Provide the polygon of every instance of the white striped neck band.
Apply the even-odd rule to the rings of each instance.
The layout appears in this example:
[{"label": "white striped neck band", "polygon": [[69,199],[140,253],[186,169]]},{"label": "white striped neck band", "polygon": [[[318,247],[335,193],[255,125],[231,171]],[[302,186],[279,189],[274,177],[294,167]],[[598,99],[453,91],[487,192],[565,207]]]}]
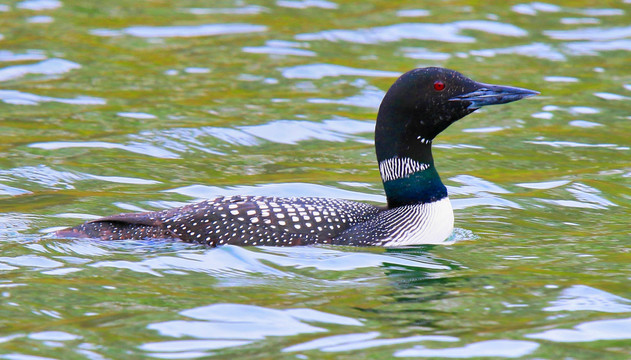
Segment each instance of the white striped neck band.
[{"label": "white striped neck band", "polygon": [[384,160],[379,163],[379,167],[383,182],[399,179],[406,177],[414,173],[428,169],[431,164],[422,163],[406,157],[401,158],[397,157]]}]

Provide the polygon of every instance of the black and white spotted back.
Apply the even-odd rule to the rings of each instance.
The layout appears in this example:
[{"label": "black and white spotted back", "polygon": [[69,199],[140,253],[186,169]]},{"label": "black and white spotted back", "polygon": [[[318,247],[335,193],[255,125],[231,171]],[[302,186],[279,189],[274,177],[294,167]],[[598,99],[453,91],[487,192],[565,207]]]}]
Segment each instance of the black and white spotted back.
[{"label": "black and white spotted back", "polygon": [[266,245],[283,246],[332,243],[335,238],[346,230],[358,224],[366,222],[383,209],[369,204],[345,200],[310,197],[288,198],[250,196],[233,196],[218,198],[178,208],[157,212],[122,214],[103,218],[85,223],[60,234],[64,236],[85,236],[107,240],[159,238],[172,238],[215,246],[227,244],[242,245]]}]

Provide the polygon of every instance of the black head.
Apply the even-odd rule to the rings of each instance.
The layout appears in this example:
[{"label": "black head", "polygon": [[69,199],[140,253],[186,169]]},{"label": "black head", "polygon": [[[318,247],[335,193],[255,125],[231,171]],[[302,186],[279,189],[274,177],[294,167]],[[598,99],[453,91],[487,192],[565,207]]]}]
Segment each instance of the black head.
[{"label": "black head", "polygon": [[538,92],[519,88],[485,84],[474,81],[456,71],[435,67],[414,69],[404,74],[390,87],[382,102],[378,114],[375,136],[378,161],[415,152],[414,148],[427,143],[454,122],[482,107],[488,105],[507,103],[538,94]]}]

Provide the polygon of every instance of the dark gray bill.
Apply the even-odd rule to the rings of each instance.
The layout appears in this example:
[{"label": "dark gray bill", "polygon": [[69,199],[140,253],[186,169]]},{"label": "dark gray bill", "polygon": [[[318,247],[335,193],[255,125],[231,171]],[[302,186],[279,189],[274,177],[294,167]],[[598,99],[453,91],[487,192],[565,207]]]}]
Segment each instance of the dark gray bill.
[{"label": "dark gray bill", "polygon": [[540,94],[539,92],[521,88],[506,86],[484,84],[480,84],[480,88],[472,92],[453,97],[448,101],[465,101],[470,102],[468,109],[474,110],[484,106],[491,105],[504,104]]}]

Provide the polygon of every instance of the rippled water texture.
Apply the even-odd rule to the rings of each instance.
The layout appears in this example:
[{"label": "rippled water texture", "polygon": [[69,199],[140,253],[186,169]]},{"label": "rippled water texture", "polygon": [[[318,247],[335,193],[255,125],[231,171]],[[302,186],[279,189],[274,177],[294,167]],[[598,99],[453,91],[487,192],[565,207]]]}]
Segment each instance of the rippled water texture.
[{"label": "rippled water texture", "polygon": [[[12,0],[0,3],[0,246],[0,359],[126,359],[130,358],[339,359],[441,358],[631,359],[630,220],[631,180],[631,0],[534,2],[281,0],[273,1],[122,1]],[[455,206],[456,228],[453,245],[390,250],[337,247],[268,248],[227,246],[215,249],[166,241],[100,242],[49,238],[49,231],[117,212],[164,209],[220,194],[323,196],[384,203],[384,196],[374,156],[372,134],[377,108],[386,90],[400,73],[422,65],[454,68],[477,80],[540,90],[539,97],[477,112],[449,128],[435,142],[435,161]]]}]

